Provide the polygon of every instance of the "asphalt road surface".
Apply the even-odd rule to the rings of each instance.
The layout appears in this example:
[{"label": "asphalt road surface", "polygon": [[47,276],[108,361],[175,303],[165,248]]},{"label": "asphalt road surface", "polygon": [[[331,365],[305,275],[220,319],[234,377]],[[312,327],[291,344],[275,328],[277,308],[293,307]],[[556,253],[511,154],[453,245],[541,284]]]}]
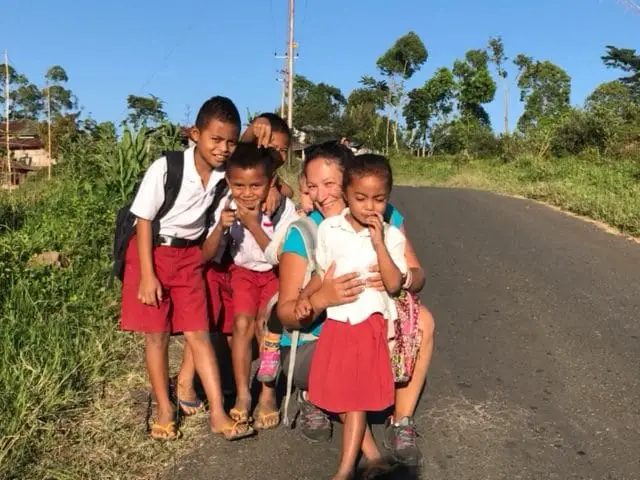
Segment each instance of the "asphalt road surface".
[{"label": "asphalt road surface", "polygon": [[[428,282],[421,299],[436,316],[436,348],[427,387],[415,416],[421,436],[419,442],[424,456],[420,478],[432,480],[497,479],[551,479],[640,480],[640,244],[604,232],[593,225],[532,202],[470,190],[406,187],[394,191],[393,202],[406,216],[410,237],[427,272]],[[294,431],[282,427],[233,444],[211,435],[198,450],[179,460],[166,473],[170,479],[329,479],[339,459],[339,428],[330,444],[311,446]],[[381,445],[381,425],[373,428]]]}]

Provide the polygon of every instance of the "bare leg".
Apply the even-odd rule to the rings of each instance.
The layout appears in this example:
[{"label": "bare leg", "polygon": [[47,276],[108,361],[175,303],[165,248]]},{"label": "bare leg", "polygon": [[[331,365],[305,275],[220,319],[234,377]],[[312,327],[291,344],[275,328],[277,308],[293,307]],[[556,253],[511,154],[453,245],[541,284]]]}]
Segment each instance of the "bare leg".
[{"label": "bare leg", "polygon": [[[196,332],[185,332],[184,336],[192,351],[196,370],[200,378],[209,401],[210,409],[210,422],[212,430],[216,432],[221,432],[235,423],[232,419],[227,416],[223,407],[223,398],[221,390],[220,375],[217,360],[211,344],[208,331],[200,331]],[[229,432],[230,436],[240,431],[241,427],[237,427],[236,432]]]},{"label": "bare leg", "polygon": [[[192,351],[188,342],[185,342],[183,352],[182,362],[177,379],[177,396],[179,400],[190,402],[197,402],[197,395],[194,387],[195,373],[195,365]],[[180,407],[186,415],[192,415],[199,412],[200,408],[181,404]]]},{"label": "bare leg", "polygon": [[236,400],[232,415],[236,420],[240,419],[245,420],[245,411],[248,418],[248,411],[251,406],[251,397],[250,393],[249,382],[251,363],[251,343],[255,335],[255,318],[245,314],[237,314],[234,321],[234,326],[231,351],[234,377],[236,388]]},{"label": "bare leg", "polygon": [[[161,425],[166,425],[174,420],[174,408],[170,400],[168,386],[169,382],[168,373],[168,353],[169,333],[147,333],[145,336],[145,356],[146,364],[153,392],[157,403],[156,416],[156,422]],[[165,438],[169,438],[170,434],[166,433],[158,436]]]},{"label": "bare leg", "polygon": [[338,470],[334,476],[334,480],[339,480],[348,479],[353,473],[358,455],[362,447],[366,429],[366,412],[360,411],[356,412],[347,412],[340,418],[344,418],[344,429],[342,441],[342,447],[341,458]]},{"label": "bare leg", "polygon": [[[362,443],[361,450],[364,456],[369,462],[373,462],[377,461],[381,459],[381,455],[371,431],[369,425],[365,423],[365,431]],[[346,419],[346,414],[340,414],[339,417],[342,423],[344,424]]]}]

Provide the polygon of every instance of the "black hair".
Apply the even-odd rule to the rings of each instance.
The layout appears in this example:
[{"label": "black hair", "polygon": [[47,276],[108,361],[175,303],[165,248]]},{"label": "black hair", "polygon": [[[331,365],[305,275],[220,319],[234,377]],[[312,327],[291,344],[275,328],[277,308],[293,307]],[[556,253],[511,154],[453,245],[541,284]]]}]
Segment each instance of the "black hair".
[{"label": "black hair", "polygon": [[233,168],[237,168],[243,170],[254,169],[262,167],[267,178],[271,179],[274,177],[279,156],[279,154],[275,149],[269,148],[261,148],[252,143],[239,143],[235,150],[226,161],[225,170],[228,176]]},{"label": "black hair", "polygon": [[214,118],[225,123],[230,123],[237,127],[240,131],[241,123],[239,111],[231,99],[223,96],[214,96],[209,99],[201,106],[196,119],[196,128],[203,130]]},{"label": "black hair", "polygon": [[346,190],[347,186],[353,181],[354,177],[360,177],[372,175],[380,178],[384,180],[387,188],[387,192],[391,192],[393,184],[393,178],[391,166],[387,158],[381,155],[373,154],[361,154],[353,157],[352,161],[348,164],[343,177],[343,190]]},{"label": "black hair", "polygon": [[341,172],[344,172],[348,165],[353,161],[354,155],[350,149],[336,141],[329,141],[319,144],[310,146],[305,150],[307,151],[305,161],[303,167],[303,172],[306,173],[308,166],[311,162],[319,158],[322,158],[326,160],[337,164]]},{"label": "black hair", "polygon": [[269,121],[271,128],[271,132],[278,132],[287,135],[290,142],[291,138],[291,131],[287,123],[283,118],[278,115],[274,113],[266,112],[261,114],[257,118],[263,118]]}]

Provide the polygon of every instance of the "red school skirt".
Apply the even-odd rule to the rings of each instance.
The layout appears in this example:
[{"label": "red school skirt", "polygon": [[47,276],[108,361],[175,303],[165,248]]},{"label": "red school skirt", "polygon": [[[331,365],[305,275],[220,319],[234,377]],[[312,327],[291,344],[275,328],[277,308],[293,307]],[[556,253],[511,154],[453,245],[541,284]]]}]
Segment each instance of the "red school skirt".
[{"label": "red school skirt", "polygon": [[329,319],[325,321],[316,345],[309,376],[309,400],[318,407],[333,413],[342,413],[354,411],[382,411],[394,404],[394,383],[392,375],[387,339],[386,321],[381,313],[375,313],[365,321],[356,325]]}]

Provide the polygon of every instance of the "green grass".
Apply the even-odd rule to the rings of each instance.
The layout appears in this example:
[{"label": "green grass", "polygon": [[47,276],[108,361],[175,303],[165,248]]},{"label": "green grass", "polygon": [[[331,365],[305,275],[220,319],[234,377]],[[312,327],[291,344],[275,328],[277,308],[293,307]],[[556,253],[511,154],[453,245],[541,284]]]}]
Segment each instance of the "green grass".
[{"label": "green grass", "polygon": [[[70,176],[66,179],[29,183],[12,193],[0,192],[0,478],[142,478],[149,467],[156,468],[186,445],[165,448],[146,439],[144,425],[146,409],[146,377],[141,356],[142,348],[139,338],[118,331],[119,293],[118,283],[109,287],[110,252],[115,209],[107,194],[93,186]],[[69,261],[65,268],[52,266],[28,267],[27,262],[34,254],[52,250],[60,252]]]},{"label": "green grass", "polygon": [[640,236],[640,161],[631,159],[607,162],[598,162],[577,158],[566,158],[542,160],[524,156],[512,162],[507,163],[497,160],[475,160],[465,163],[454,157],[438,158],[422,158],[406,156],[399,156],[392,159],[395,180],[397,184],[446,186],[475,188],[515,195],[519,195],[538,200],[607,224],[630,236]]}]

